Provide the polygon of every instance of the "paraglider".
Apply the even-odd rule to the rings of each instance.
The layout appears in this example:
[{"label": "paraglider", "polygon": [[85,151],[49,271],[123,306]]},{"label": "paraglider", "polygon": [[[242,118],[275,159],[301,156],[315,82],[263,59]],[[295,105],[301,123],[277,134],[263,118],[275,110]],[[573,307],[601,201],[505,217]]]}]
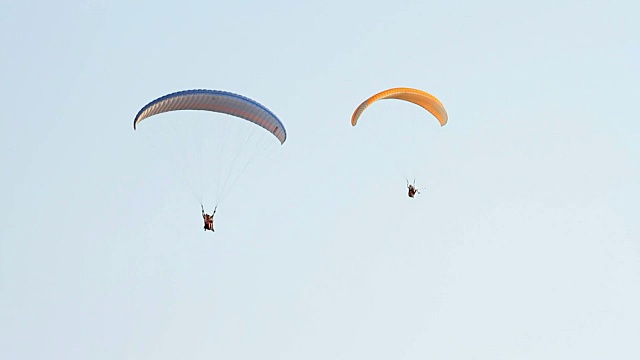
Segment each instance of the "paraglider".
[{"label": "paraglider", "polygon": [[[168,149],[176,149],[174,157],[181,153],[185,157],[178,161],[181,168],[187,172],[188,165],[192,165],[194,174],[186,174],[193,188],[199,185],[198,190],[192,189],[200,203],[205,231],[209,230],[214,232],[213,219],[220,201],[240,175],[257,156],[267,154],[267,146],[276,142],[270,139],[275,138],[281,146],[288,139],[284,125],[275,114],[261,104],[247,97],[229,92],[217,90],[196,89],[175,92],[155,99],[140,109],[133,121],[134,131],[138,129],[143,120],[171,112],[189,110],[195,110],[230,115],[231,119],[215,116],[200,118],[194,114],[190,118],[185,115],[169,117],[169,122],[157,121],[152,128],[157,131],[170,124],[174,128],[151,138],[155,141],[164,136],[168,138]],[[203,203],[205,194],[209,194],[208,187],[215,183],[218,188],[214,211],[211,215],[205,213]],[[191,132],[183,142],[177,140],[178,134],[181,130]],[[198,147],[191,152],[187,151],[190,146]],[[196,138],[203,138],[199,143]]]},{"label": "paraglider", "polygon": [[201,204],[202,215],[204,222],[204,231],[211,230],[209,231],[215,232],[214,228],[213,227],[213,223],[215,212],[216,214],[217,207],[216,207],[211,215],[205,213],[204,208]]},{"label": "paraglider", "polygon": [[408,196],[413,199],[416,193],[419,194],[420,192],[413,186],[415,185],[408,185]]},{"label": "paraglider", "polygon": [[[351,125],[355,127],[365,110],[374,103],[380,100],[389,99],[403,100],[417,105],[423,108],[433,115],[440,124],[440,126],[446,125],[448,121],[448,114],[442,102],[434,96],[424,91],[418,89],[401,87],[384,90],[368,98],[359,105],[352,114],[351,121]],[[415,179],[412,185],[407,181],[408,196],[413,199],[416,194],[420,194],[420,189],[415,188]]]},{"label": "paraglider", "polygon": [[415,183],[415,179],[413,183],[414,184],[410,184],[407,179],[408,196],[411,198],[414,198],[416,194],[420,194],[420,190],[422,190],[425,188],[418,189],[416,188]]}]

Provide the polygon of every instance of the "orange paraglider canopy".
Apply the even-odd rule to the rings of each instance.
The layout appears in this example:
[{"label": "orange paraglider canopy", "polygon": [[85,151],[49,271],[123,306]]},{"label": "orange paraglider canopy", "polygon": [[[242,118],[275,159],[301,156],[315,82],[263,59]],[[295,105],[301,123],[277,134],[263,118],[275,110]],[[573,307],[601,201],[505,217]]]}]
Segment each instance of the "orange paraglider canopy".
[{"label": "orange paraglider canopy", "polygon": [[421,90],[412,88],[399,87],[383,91],[372,96],[359,105],[354,112],[351,119],[352,126],[355,126],[358,120],[366,108],[378,100],[389,99],[396,99],[410,102],[420,106],[430,112],[439,122],[443,126],[448,122],[448,116],[446,110],[441,102],[434,96]]}]

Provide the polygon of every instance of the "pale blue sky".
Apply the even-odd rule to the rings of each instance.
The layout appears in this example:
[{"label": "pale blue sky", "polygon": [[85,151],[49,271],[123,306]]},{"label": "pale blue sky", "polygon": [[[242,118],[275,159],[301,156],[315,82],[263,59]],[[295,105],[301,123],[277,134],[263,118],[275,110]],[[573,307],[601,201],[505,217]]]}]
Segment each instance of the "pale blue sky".
[{"label": "pale blue sky", "polygon": [[[636,1],[406,1],[384,2],[205,1],[163,2],[88,0],[62,2],[2,0],[0,7],[0,99],[0,203],[4,205],[0,233],[0,359],[640,359],[640,189],[640,128],[637,109],[640,92],[640,4]],[[145,103],[169,92],[194,88],[220,89],[253,97],[276,113],[287,127],[289,139],[266,160],[251,167],[217,214],[217,233],[203,232],[199,206],[170,161],[158,156],[132,127],[133,117]],[[440,97],[449,112],[449,124],[442,128],[422,109],[399,101],[383,101],[367,110],[356,129],[349,124],[352,111],[365,97],[395,86],[417,87]],[[398,165],[413,165],[417,182],[429,186],[420,196],[409,200]]]}]

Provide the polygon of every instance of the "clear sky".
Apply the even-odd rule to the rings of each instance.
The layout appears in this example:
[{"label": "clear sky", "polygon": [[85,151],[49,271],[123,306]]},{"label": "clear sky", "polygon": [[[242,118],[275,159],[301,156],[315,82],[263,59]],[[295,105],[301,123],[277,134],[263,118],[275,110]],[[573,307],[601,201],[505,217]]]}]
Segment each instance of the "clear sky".
[{"label": "clear sky", "polygon": [[[640,125],[637,108],[640,101],[640,3],[636,1],[261,1],[2,1],[0,5],[0,205],[0,359],[29,359],[639,359],[640,352]],[[290,137],[267,158],[251,166],[218,210],[215,233],[203,231],[199,205],[167,154],[182,148],[186,141],[156,148],[131,125],[135,115],[144,104],[169,92],[197,88],[228,90],[255,99],[280,116]],[[379,91],[396,86],[417,87],[438,96],[448,109],[449,123],[442,128],[427,112],[407,102],[385,100],[369,108],[354,129],[349,117],[360,102]],[[404,176],[415,176],[418,185],[428,187],[416,199],[407,198]],[[398,172],[400,164],[413,166],[413,175]]]}]

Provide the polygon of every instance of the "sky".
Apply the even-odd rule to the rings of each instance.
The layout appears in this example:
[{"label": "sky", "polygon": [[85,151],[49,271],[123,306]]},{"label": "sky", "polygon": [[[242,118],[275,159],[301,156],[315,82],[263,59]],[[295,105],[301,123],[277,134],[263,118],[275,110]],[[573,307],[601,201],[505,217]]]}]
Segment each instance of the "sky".
[{"label": "sky", "polygon": [[[355,1],[202,1],[160,2],[87,0],[57,2],[2,0],[0,15],[0,168],[0,359],[490,359],[636,359],[640,357],[640,207],[640,127],[637,112],[640,90],[640,4],[636,1]],[[203,231],[200,207],[178,165],[190,156],[170,158],[192,144],[189,138],[150,145],[154,138],[132,128],[133,117],[148,101],[175,91],[199,88],[230,91],[255,99],[273,111],[287,127],[288,139],[251,164],[217,210],[215,233]],[[436,95],[448,109],[449,123],[443,127],[419,106],[386,99],[368,108],[355,128],[350,125],[351,112],[367,97],[391,87],[415,87]],[[224,115],[174,113],[157,122],[161,135],[173,134],[164,124],[191,116],[223,121]],[[414,199],[407,198],[405,177],[412,177],[424,191]],[[217,163],[215,152],[203,160]]]}]

